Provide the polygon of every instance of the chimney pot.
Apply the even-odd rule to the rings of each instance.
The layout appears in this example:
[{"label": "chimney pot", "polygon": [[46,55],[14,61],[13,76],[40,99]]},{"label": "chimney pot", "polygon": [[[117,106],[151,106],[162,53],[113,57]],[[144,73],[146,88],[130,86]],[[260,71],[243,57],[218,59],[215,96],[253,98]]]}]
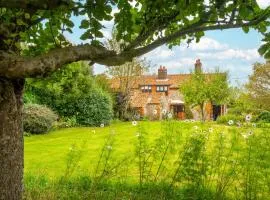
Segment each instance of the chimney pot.
[{"label": "chimney pot", "polygon": [[202,64],[200,60],[201,59],[197,59],[195,63],[195,72],[202,72]]},{"label": "chimney pot", "polygon": [[165,66],[160,66],[160,68],[158,70],[158,79],[166,79],[167,77],[167,70]]}]

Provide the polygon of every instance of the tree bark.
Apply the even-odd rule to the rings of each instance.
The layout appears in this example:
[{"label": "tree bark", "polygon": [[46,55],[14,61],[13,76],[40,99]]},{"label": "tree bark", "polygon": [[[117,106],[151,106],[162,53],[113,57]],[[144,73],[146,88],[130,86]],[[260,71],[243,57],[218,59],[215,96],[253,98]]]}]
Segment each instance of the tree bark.
[{"label": "tree bark", "polygon": [[202,103],[201,105],[200,103],[201,114],[201,118],[202,122],[205,122],[205,118],[204,114],[205,116],[204,111],[204,103]]},{"label": "tree bark", "polygon": [[22,110],[23,104],[22,99],[22,95],[24,83],[24,79],[17,79],[13,80],[5,78],[0,77],[0,200],[18,200],[22,199],[23,185],[22,186],[23,176],[23,140],[22,117]]}]

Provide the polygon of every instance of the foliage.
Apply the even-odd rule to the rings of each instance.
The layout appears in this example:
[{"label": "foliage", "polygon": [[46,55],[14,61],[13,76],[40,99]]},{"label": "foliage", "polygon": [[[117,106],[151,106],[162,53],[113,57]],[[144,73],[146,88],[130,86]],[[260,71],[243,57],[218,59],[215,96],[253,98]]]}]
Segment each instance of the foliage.
[{"label": "foliage", "polygon": [[261,41],[263,41],[263,44],[261,46],[258,50],[258,51],[260,54],[261,55],[265,57],[265,59],[270,59],[270,33],[268,33],[264,34],[265,38]]},{"label": "foliage", "polygon": [[71,117],[61,117],[54,126],[54,128],[58,129],[59,128],[67,128],[79,126],[79,124],[78,124],[75,116]]},{"label": "foliage", "polygon": [[217,123],[222,124],[228,124],[229,121],[232,120],[234,124],[241,122],[243,122],[245,120],[244,116],[239,115],[227,114],[225,115],[219,116],[217,119]]},{"label": "foliage", "polygon": [[196,71],[191,74],[191,78],[187,80],[183,83],[180,86],[180,91],[184,96],[185,102],[193,107],[196,106],[200,106],[201,112],[201,117],[202,121],[204,121],[205,115],[205,104],[208,102],[219,104],[226,102],[226,100],[229,94],[229,89],[227,79],[227,75],[226,73],[222,73],[217,70],[216,71],[216,72],[212,74],[205,74],[199,71]]},{"label": "foliage", "polygon": [[109,95],[101,91],[95,91],[91,93],[78,99],[74,102],[76,110],[77,110],[76,117],[78,123],[84,125],[96,126],[100,126],[102,124],[108,125],[109,124],[111,119],[112,119],[112,104],[111,99]]},{"label": "foliage", "polygon": [[58,117],[57,116],[52,110],[44,106],[36,104],[26,104],[24,108],[23,115],[23,125],[24,131],[35,134],[39,134],[48,132],[56,121]]},{"label": "foliage", "polygon": [[260,113],[256,119],[257,122],[265,122],[270,123],[270,112],[268,111],[264,111]]},{"label": "foliage", "polygon": [[270,62],[266,62],[265,64],[256,63],[253,67],[253,74],[249,77],[249,81],[246,86],[248,91],[249,97],[249,98],[257,108],[268,110],[270,111],[270,66]]},{"label": "foliage", "polygon": [[[145,42],[147,44],[157,40],[161,37],[168,37],[182,30],[189,30],[189,28],[203,27],[206,25],[214,26],[214,29],[222,29],[222,25],[228,26],[237,22],[239,27],[243,27],[243,32],[248,32],[250,27],[254,28],[262,33],[266,33],[269,22],[266,20],[269,13],[267,9],[261,9],[256,1],[240,2],[211,1],[206,4],[203,0],[195,1],[178,2],[172,1],[149,1],[144,0],[136,1],[134,5],[127,1],[114,1],[110,0],[101,2],[89,1],[70,1],[65,3],[61,2],[55,4],[48,2],[45,6],[37,5],[33,2],[29,3],[29,7],[22,5],[7,4],[1,5],[1,16],[3,24],[8,27],[14,25],[18,27],[3,38],[4,44],[8,46],[14,45],[20,46],[21,41],[25,42],[30,47],[35,49],[35,54],[41,53],[55,47],[63,47],[71,44],[65,38],[66,33],[73,33],[75,24],[71,17],[74,16],[81,21],[79,28],[84,31],[80,36],[80,40],[85,40],[94,45],[102,45],[102,38],[104,38],[102,21],[111,21],[113,18],[113,8],[117,8],[114,20],[117,31],[116,37],[118,41],[123,40],[126,44],[139,45]],[[167,42],[170,46],[177,45],[182,41],[186,40],[190,42],[193,40],[199,41],[207,29],[199,28],[182,34],[178,37],[173,37]],[[242,23],[247,21],[258,20],[245,26]],[[23,8],[19,10],[14,8]],[[50,42],[50,46],[46,45]]]},{"label": "foliage", "polygon": [[193,114],[189,105],[186,104],[185,107],[185,111],[184,109],[185,114],[185,118],[188,119],[193,119]]},{"label": "foliage", "polygon": [[35,97],[35,100],[50,107],[57,112],[60,116],[74,119],[76,123],[84,125],[92,125],[99,126],[101,123],[108,124],[112,116],[112,103],[111,98],[108,93],[104,92],[100,89],[91,73],[91,70],[86,62],[77,62],[69,65],[57,71],[48,78],[41,80],[35,80],[31,79],[27,80],[26,91],[26,97],[31,95]]},{"label": "foliage", "polygon": [[[148,72],[149,67],[145,60],[139,59],[140,58],[135,58],[131,61],[119,66],[108,67],[106,72],[111,78],[112,76],[112,81],[117,85],[114,92],[115,92],[115,96],[114,113],[115,117],[116,117],[122,120],[126,120],[130,119],[130,115],[134,113],[128,111],[130,111],[131,110],[130,105],[130,101],[132,94],[132,88],[138,77],[143,75],[147,70]],[[116,37],[116,31],[114,31],[112,35],[113,37],[112,39],[108,40],[108,45],[107,43],[108,48],[109,48],[116,51],[116,52],[120,52],[123,44],[121,42],[117,42]]]}]

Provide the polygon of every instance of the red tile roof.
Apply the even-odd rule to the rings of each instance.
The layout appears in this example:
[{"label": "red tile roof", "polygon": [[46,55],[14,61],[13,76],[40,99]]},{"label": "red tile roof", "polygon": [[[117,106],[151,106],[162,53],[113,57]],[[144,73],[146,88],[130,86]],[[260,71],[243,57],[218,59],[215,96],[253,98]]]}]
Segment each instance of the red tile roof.
[{"label": "red tile roof", "polygon": [[[170,85],[171,88],[179,88],[179,84],[186,80],[190,77],[190,74],[177,74],[173,75],[169,75],[168,74],[167,79],[161,80],[163,79],[157,79],[157,76],[155,75],[145,75],[138,77],[134,78],[131,82],[133,82],[131,88],[136,89],[134,88],[138,88],[141,85]],[[120,78],[115,78],[110,80],[111,84],[111,87],[115,89],[119,89],[120,83]]]}]

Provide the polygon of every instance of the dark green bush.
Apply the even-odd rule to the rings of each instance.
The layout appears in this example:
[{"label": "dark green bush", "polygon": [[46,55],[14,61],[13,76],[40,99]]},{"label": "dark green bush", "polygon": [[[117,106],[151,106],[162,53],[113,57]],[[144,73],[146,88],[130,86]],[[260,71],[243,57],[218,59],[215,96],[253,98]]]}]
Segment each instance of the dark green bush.
[{"label": "dark green bush", "polygon": [[45,106],[36,104],[26,104],[24,108],[23,115],[23,127],[25,132],[27,132],[35,134],[39,134],[48,132],[52,127],[54,122],[56,122],[56,121],[58,117],[57,116],[52,110]]},{"label": "dark green bush", "polygon": [[238,122],[242,122],[244,121],[244,117],[240,115],[227,114],[225,115],[219,116],[217,119],[217,123],[222,124],[228,124],[229,120],[231,120],[235,123],[234,124]]},{"label": "dark green bush", "polygon": [[89,71],[89,65],[84,63],[78,62],[69,65],[57,71],[48,78],[40,80],[34,79],[36,80],[28,79],[27,81],[26,88],[25,101],[30,101],[33,95],[38,104],[46,105],[59,114],[62,120],[55,127],[71,127],[77,125],[83,125],[98,126],[102,123],[107,125],[112,117],[112,101],[108,92],[104,92],[102,88],[97,84],[95,82],[95,78]]},{"label": "dark green bush", "polygon": [[100,126],[100,124],[109,124],[110,120],[111,120],[113,115],[112,108],[112,103],[111,99],[109,95],[101,91],[94,91],[90,93],[81,98],[77,99],[76,104],[77,111],[76,115],[77,123],[84,125],[96,126]]},{"label": "dark green bush", "polygon": [[270,123],[270,112],[268,111],[264,111],[260,113],[256,119],[257,122],[263,122]]}]

